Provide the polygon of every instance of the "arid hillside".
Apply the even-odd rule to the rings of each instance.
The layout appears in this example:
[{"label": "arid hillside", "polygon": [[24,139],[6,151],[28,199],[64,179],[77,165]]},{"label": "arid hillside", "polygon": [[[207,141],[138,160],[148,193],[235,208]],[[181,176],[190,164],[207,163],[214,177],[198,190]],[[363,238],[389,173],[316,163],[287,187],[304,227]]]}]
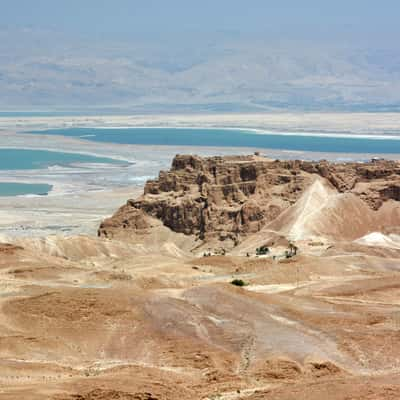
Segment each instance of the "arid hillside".
[{"label": "arid hillside", "polygon": [[0,246],[0,399],[103,400],[180,400],[184,399],[217,400],[301,399],[356,400],[400,399],[400,251],[399,164],[379,160],[369,163],[331,164],[327,162],[275,161],[258,156],[201,158],[194,156],[176,156],[170,171],[161,172],[158,179],[147,183],[142,196],[128,202],[99,227],[99,237],[50,237],[38,239],[22,238]]}]

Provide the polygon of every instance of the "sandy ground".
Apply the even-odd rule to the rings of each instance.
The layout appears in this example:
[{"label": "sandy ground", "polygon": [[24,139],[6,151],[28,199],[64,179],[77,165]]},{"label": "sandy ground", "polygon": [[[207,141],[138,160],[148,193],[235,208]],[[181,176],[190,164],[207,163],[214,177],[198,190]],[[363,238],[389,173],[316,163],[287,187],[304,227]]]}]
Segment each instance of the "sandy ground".
[{"label": "sandy ground", "polygon": [[54,234],[64,235],[81,234],[96,235],[99,224],[105,216],[109,216],[128,199],[138,196],[143,190],[139,187],[135,186],[117,189],[88,192],[83,191],[71,194],[48,196],[16,197],[12,198],[0,197],[0,238],[4,241],[10,240],[14,237],[19,236],[29,237],[36,236],[46,236]]},{"label": "sandy ground", "polygon": [[[368,246],[356,255],[329,251],[317,257],[304,251],[290,262],[274,262],[270,259],[223,256],[195,258],[189,255],[175,256],[158,243],[143,248],[138,245],[81,236],[73,238],[49,238],[45,240],[19,239],[20,247],[0,246],[0,399],[104,400],[115,399],[131,400],[218,399],[397,399],[400,395],[399,309],[400,272],[396,260],[385,256],[370,259]],[[234,278],[244,280],[248,286],[240,289],[228,283]]]}]

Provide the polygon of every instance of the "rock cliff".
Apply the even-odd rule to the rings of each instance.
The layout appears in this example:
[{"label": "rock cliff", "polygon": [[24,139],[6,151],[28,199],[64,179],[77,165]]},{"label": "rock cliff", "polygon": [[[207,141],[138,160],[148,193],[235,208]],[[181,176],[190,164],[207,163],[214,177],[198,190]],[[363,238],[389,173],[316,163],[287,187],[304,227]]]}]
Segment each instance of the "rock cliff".
[{"label": "rock cliff", "polygon": [[398,162],[382,160],[377,160],[366,163],[345,163],[337,164],[324,161],[316,162],[271,160],[257,156],[233,156],[204,158],[190,155],[178,155],[174,158],[170,171],[160,171],[158,179],[148,181],[145,186],[143,195],[135,200],[130,200],[112,217],[104,221],[99,228],[99,237],[128,237],[132,233],[146,233],[154,226],[161,223],[175,232],[194,236],[202,243],[220,243],[223,248],[232,248],[244,238],[259,231],[280,216],[284,210],[295,204],[315,179],[321,177],[331,188],[339,193],[352,193],[361,199],[371,211],[379,210],[385,201],[391,200],[400,201],[400,166]]}]

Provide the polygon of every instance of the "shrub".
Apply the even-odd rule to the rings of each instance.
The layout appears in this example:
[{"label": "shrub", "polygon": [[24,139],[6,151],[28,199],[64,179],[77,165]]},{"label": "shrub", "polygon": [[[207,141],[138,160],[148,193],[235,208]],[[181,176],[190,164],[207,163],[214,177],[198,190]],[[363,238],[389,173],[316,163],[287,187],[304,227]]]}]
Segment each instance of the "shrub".
[{"label": "shrub", "polygon": [[256,249],[256,255],[267,255],[269,252],[270,251],[268,247],[266,246],[262,246]]},{"label": "shrub", "polygon": [[231,281],[231,284],[237,286],[241,287],[246,286],[246,284],[243,280],[239,279],[235,279]]}]

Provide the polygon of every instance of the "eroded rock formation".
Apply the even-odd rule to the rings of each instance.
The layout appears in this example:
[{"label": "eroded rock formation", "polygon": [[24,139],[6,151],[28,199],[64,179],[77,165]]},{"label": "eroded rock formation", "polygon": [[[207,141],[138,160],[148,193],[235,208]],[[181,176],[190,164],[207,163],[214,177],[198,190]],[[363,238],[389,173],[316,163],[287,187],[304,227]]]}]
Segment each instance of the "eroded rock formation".
[{"label": "eroded rock formation", "polygon": [[171,170],[160,172],[158,179],[148,181],[145,186],[143,195],[135,200],[130,200],[113,216],[102,223],[99,230],[99,236],[112,237],[123,234],[128,235],[130,231],[145,232],[158,221],[175,232],[192,235],[205,242],[220,241],[224,247],[233,247],[243,238],[259,231],[265,226],[276,219],[286,209],[294,204],[317,177],[322,177],[326,183],[340,193],[350,192],[362,199],[371,210],[378,210],[386,200],[400,200],[400,164],[393,161],[379,160],[363,163],[348,163],[336,164],[325,161],[316,162],[271,160],[257,156],[234,156],[205,158],[189,155],[178,155],[173,159]]}]

